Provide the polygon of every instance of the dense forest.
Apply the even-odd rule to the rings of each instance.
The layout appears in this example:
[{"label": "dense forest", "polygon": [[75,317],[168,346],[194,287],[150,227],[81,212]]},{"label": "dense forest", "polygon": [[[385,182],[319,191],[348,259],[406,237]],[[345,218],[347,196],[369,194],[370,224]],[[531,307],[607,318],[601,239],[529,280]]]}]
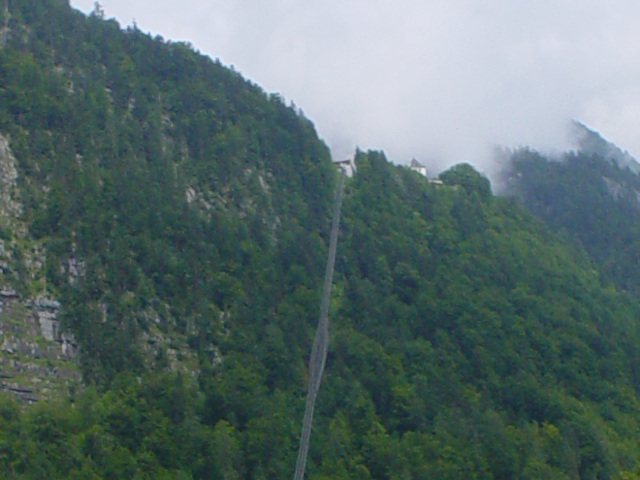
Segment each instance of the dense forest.
[{"label": "dense forest", "polygon": [[640,295],[640,261],[640,175],[640,164],[632,157],[584,126],[577,124],[579,129],[578,148],[557,158],[552,158],[530,149],[520,149],[508,153],[503,172],[506,194],[519,200],[554,230],[560,232],[579,247],[584,249],[601,271],[604,277],[618,288],[635,296]]},{"label": "dense forest", "polygon": [[[17,210],[3,210],[0,238],[11,250],[1,281],[23,299],[46,294],[59,300],[61,328],[77,340],[82,383],[28,406],[0,391],[0,468],[8,479],[267,479],[292,478],[306,392],[307,366],[319,305],[329,234],[331,204],[338,177],[326,147],[301,112],[185,44],[166,41],[104,18],[100,10],[87,17],[71,9],[65,0],[1,0],[0,21],[0,132],[15,158]],[[387,160],[382,152],[356,152],[357,174],[346,182],[330,317],[330,348],[318,399],[307,471],[307,479],[631,479],[640,477],[640,309],[635,299],[617,289],[584,249],[544,224],[515,200],[493,196],[489,181],[465,163],[442,173],[442,186]],[[44,253],[43,262],[27,261],[36,245]]]}]

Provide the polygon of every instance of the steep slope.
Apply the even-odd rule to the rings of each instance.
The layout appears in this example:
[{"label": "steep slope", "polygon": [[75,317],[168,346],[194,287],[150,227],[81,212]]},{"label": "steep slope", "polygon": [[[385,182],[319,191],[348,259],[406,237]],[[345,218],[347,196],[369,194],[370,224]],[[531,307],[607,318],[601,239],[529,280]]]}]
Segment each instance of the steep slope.
[{"label": "steep slope", "polygon": [[631,156],[580,124],[576,125],[579,150],[565,154],[561,159],[549,159],[534,151],[525,149],[512,152],[505,168],[506,193],[517,198],[555,230],[561,230],[588,252],[594,262],[617,287],[633,294],[640,293],[638,281],[640,273],[640,180],[638,173],[640,166]]},{"label": "steep slope", "polygon": [[[638,446],[636,436],[640,408],[638,307],[625,296],[603,288],[588,262],[514,203],[491,196],[488,181],[463,164],[444,175],[447,186],[433,186],[417,174],[390,164],[377,152],[358,155],[359,173],[347,187],[332,309],[331,340],[325,380],[319,394],[307,478],[614,478],[637,471]],[[197,386],[186,376],[148,372],[137,378],[124,372],[117,376],[103,395],[89,388],[63,407],[45,405],[22,414],[5,400],[0,418],[6,437],[5,471],[31,476],[43,470],[52,478],[72,478],[84,471],[115,477],[180,475],[184,478],[283,478],[292,474],[304,399],[304,375],[298,368],[309,347],[319,295],[301,282],[285,296],[271,318],[231,317],[226,336],[217,342],[223,356],[215,369],[202,373]]]},{"label": "steep slope", "polygon": [[[63,307],[59,316],[81,345],[81,360],[86,379],[103,383],[122,370],[141,370],[159,362],[180,363],[190,371],[198,368],[191,351],[209,350],[210,362],[218,355],[211,345],[212,338],[225,330],[224,320],[241,309],[255,309],[266,317],[274,302],[288,287],[288,270],[277,259],[295,256],[303,244],[322,250],[322,239],[313,232],[326,224],[325,215],[335,177],[326,146],[318,141],[312,125],[276,96],[268,96],[235,73],[193,52],[188,46],[151,38],[134,29],[122,33],[115,22],[81,16],[62,1],[8,2],[6,43],[1,53],[3,89],[0,127],[18,161],[18,181],[31,240],[42,245],[45,255],[41,272],[47,283],[38,287],[58,298]],[[220,319],[217,326],[209,323],[212,316]],[[313,268],[306,275],[315,281]]]},{"label": "steep slope", "polygon": [[[345,240],[350,255],[345,260],[345,297],[336,323],[347,326],[337,334],[336,361],[346,376],[369,393],[372,408],[391,436],[403,432],[373,478],[385,478],[383,471],[403,472],[411,478],[516,478],[611,478],[624,453],[608,449],[608,438],[630,435],[623,432],[627,411],[638,407],[635,359],[638,351],[627,335],[637,336],[637,307],[614,292],[603,290],[587,259],[574,252],[513,204],[491,196],[488,182],[467,166],[458,166],[441,176],[453,188],[426,186],[423,179],[392,167],[376,154],[361,158],[352,196],[345,201]],[[345,384],[335,380],[343,389],[335,392],[334,398],[347,397],[345,418],[357,419],[359,415],[348,406],[362,404]],[[621,407],[613,423],[602,422],[605,405]],[[363,451],[377,450],[365,441]]]},{"label": "steep slope", "polygon": [[[0,57],[0,130],[13,154],[21,212],[15,221],[4,213],[3,240],[38,248],[40,261],[1,279],[20,299],[56,297],[63,330],[74,334],[85,387],[27,409],[0,395],[0,467],[7,478],[291,478],[304,408],[307,363],[317,317],[329,229],[329,213],[336,176],[327,151],[307,119],[231,71],[193,52],[188,46],[153,39],[134,29],[122,32],[115,22],[74,13],[63,0],[7,1]],[[307,470],[309,479],[632,478],[639,473],[640,383],[640,309],[630,298],[604,286],[587,257],[544,226],[516,202],[492,196],[489,181],[464,164],[442,174],[444,185],[434,185],[413,171],[390,164],[380,152],[357,153],[358,174],[346,184],[330,315],[330,343],[325,375],[318,397]]]},{"label": "steep slope", "polygon": [[589,128],[585,125],[575,120],[572,123],[572,134],[576,142],[578,150],[585,154],[599,157],[610,162],[614,163],[623,170],[627,169],[636,174],[640,174],[640,163],[631,155],[627,151],[623,151],[620,147],[602,137],[599,133]]}]

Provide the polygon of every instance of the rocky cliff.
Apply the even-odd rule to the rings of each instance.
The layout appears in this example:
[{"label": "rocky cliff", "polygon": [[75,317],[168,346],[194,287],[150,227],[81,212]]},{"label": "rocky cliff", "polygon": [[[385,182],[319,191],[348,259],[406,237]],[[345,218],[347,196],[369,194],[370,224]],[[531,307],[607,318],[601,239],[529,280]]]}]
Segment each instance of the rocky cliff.
[{"label": "rocky cliff", "polygon": [[61,304],[47,293],[43,269],[45,253],[41,245],[30,237],[22,217],[23,211],[17,184],[18,172],[8,139],[0,134],[0,347],[0,389],[14,393],[28,403],[66,389],[80,380],[80,374],[74,359],[77,349],[77,345],[72,335],[63,333],[57,315]]}]

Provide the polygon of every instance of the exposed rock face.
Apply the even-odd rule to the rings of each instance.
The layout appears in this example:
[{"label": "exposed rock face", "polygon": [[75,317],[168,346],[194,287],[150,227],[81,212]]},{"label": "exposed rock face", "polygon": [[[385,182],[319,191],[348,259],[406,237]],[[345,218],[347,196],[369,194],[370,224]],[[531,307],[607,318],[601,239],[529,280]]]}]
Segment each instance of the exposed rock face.
[{"label": "exposed rock face", "polygon": [[577,121],[572,121],[572,132],[577,145],[578,149],[588,154],[600,156],[605,159],[616,164],[621,168],[627,168],[634,173],[640,174],[640,164],[636,158],[613,143],[608,141],[598,133],[590,129],[583,124]]},{"label": "exposed rock face", "polygon": [[[16,166],[16,160],[10,149],[8,140],[0,134],[0,272],[5,276],[13,276],[13,282],[16,277],[12,275],[15,265],[16,238],[24,237],[26,231],[25,225],[20,220],[22,209],[18,194],[17,183],[18,174]],[[2,283],[9,281],[5,278]]]},{"label": "exposed rock face", "polygon": [[16,217],[20,214],[22,209],[20,204],[16,197],[16,186],[18,174],[15,164],[15,159],[9,147],[8,141],[4,136],[0,135],[0,215],[4,218]]},{"label": "exposed rock face", "polygon": [[38,297],[34,300],[22,301],[14,291],[6,288],[0,292],[0,301],[2,308],[0,315],[0,389],[14,393],[27,402],[31,402],[54,393],[80,381],[80,374],[74,359],[78,347],[72,336],[61,333],[56,313],[60,307],[58,301],[45,297]]},{"label": "exposed rock face", "polygon": [[[18,190],[18,172],[15,158],[11,151],[8,139],[0,135],[0,390],[11,392],[26,402],[33,402],[40,398],[52,395],[57,391],[66,389],[69,385],[80,381],[80,374],[74,359],[78,347],[72,336],[61,331],[57,314],[61,306],[56,299],[43,293],[23,293],[47,291],[43,269],[46,253],[42,247],[29,236],[27,227],[21,217],[23,211]],[[80,268],[74,265],[76,271]]]}]

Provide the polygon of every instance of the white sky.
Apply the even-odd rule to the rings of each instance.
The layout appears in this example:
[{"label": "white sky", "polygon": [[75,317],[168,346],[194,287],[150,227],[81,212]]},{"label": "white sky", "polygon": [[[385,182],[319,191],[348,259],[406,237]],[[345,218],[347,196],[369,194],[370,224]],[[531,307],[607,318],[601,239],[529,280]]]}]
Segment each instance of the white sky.
[{"label": "white sky", "polygon": [[[116,17],[124,28],[135,20],[140,30],[162,35],[166,39],[190,41],[198,50],[234,68],[269,92],[279,92],[305,112],[336,156],[351,154],[356,146],[384,150],[392,161],[405,164],[413,157],[436,169],[465,160],[486,170],[489,147],[497,144],[509,146],[529,145],[541,149],[567,148],[566,125],[571,117],[580,120],[640,158],[640,3],[636,0],[241,0],[100,0],[107,18]],[[94,0],[71,0],[71,5],[87,13],[93,9]]]}]

